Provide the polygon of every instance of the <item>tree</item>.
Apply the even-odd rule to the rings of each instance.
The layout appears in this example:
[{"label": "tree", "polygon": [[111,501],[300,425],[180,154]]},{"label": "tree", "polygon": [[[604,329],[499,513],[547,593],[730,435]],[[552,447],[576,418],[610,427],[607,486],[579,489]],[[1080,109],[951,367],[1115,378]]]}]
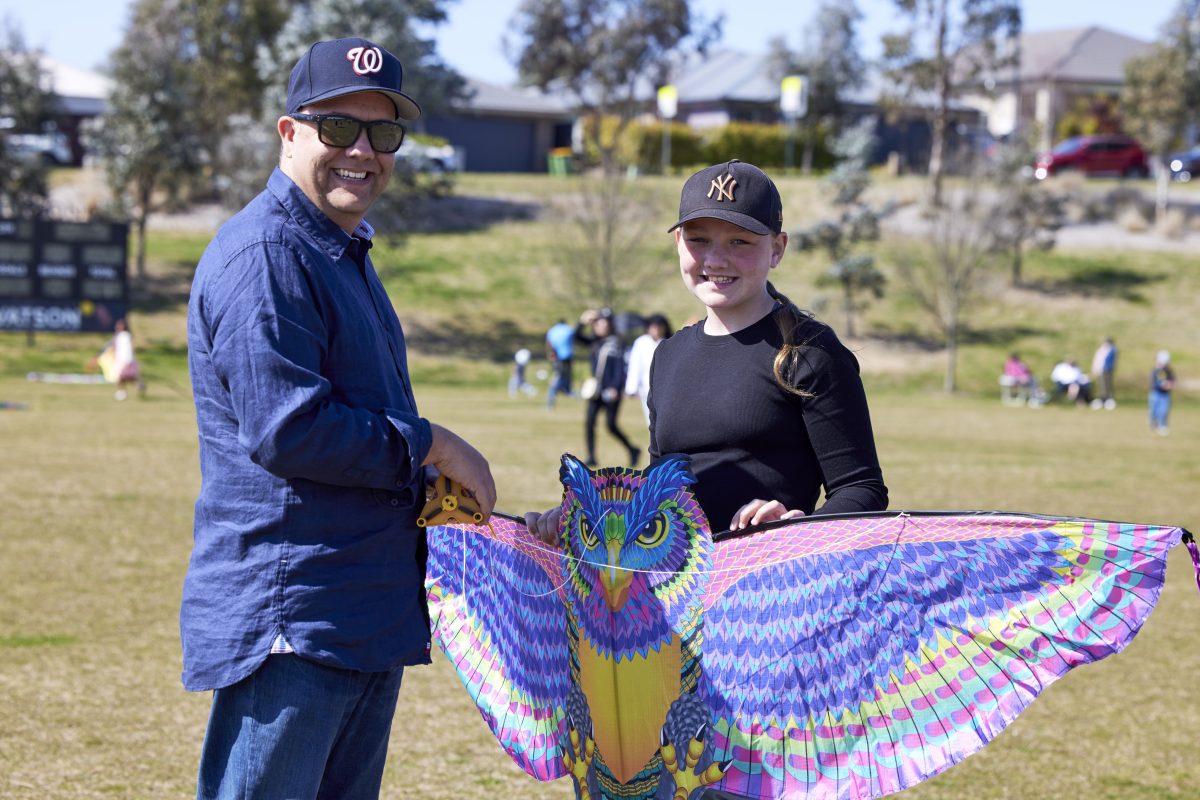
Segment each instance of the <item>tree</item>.
[{"label": "tree", "polygon": [[931,205],[941,206],[951,103],[967,89],[979,92],[982,76],[1016,62],[1016,48],[1003,45],[1002,41],[1015,42],[1021,30],[1021,13],[1019,0],[918,0],[893,0],[897,8],[907,16],[910,24],[907,31],[883,36],[885,77],[895,88],[889,102],[896,107],[910,108],[916,103],[930,102],[931,147],[929,167]]},{"label": "tree", "polygon": [[990,184],[995,197],[992,207],[994,243],[999,252],[1007,254],[1011,260],[1011,284],[1015,287],[1022,284],[1023,255],[1028,249],[1048,250],[1054,246],[1056,232],[1065,222],[1065,200],[1051,191],[1045,182],[1036,180],[1029,169],[1037,154],[1031,131],[1016,132],[1009,141],[999,145],[997,158],[990,168]]},{"label": "tree", "polygon": [[639,219],[649,213],[636,198],[626,196],[621,140],[628,125],[643,109],[645,92],[667,82],[673,63],[691,48],[702,50],[720,33],[720,19],[710,24],[693,14],[688,0],[523,0],[510,24],[506,47],[514,58],[522,83],[569,94],[584,117],[584,134],[600,159],[600,175],[595,177],[580,176],[580,199],[573,214],[585,236],[566,260],[569,268],[591,279],[575,283],[579,292],[589,285],[600,294],[578,299],[612,306],[618,301],[619,287],[632,285],[631,276],[642,267],[625,256],[633,252],[646,227],[627,223],[631,213]]},{"label": "tree", "polygon": [[[587,131],[600,156],[605,174],[621,170],[617,155],[623,130],[644,107],[644,91],[667,83],[673,62],[691,47],[702,50],[720,34],[720,19],[710,25],[692,13],[688,0],[523,0],[510,24],[506,46],[514,55],[521,82],[545,90],[558,89],[569,94],[591,122]],[[615,127],[601,124],[608,117],[616,119]]]},{"label": "tree", "polygon": [[833,203],[840,212],[836,220],[826,221],[791,236],[793,243],[801,251],[823,249],[832,261],[831,265],[817,280],[818,285],[833,285],[841,288],[847,336],[855,337],[855,314],[866,306],[862,296],[868,293],[877,298],[882,296],[887,280],[875,265],[873,256],[853,253],[856,244],[878,241],[880,234],[880,219],[891,211],[891,204],[878,208],[867,203],[862,196],[871,183],[867,165],[874,143],[874,118],[867,118],[841,135],[834,143],[834,150],[840,159],[838,165],[825,181],[834,191]]},{"label": "tree", "polygon": [[843,97],[848,92],[862,86],[865,80],[866,64],[859,50],[856,25],[863,17],[854,1],[838,2],[823,0],[810,25],[806,26],[802,49],[796,53],[790,50],[783,35],[774,37],[768,41],[768,63],[773,79],[779,80],[788,75],[801,74],[807,77],[807,111],[802,123],[806,131],[802,163],[803,174],[810,174],[818,124],[838,131],[844,112]]},{"label": "tree", "polygon": [[261,79],[278,93],[279,101],[268,107],[282,110],[285,86],[279,85],[280,64],[289,69],[315,41],[358,35],[375,42],[395,55],[404,66],[404,92],[418,100],[424,115],[435,113],[467,95],[465,79],[441,59],[436,50],[436,40],[419,36],[416,28],[436,25],[447,21],[445,7],[450,0],[297,0],[289,4],[291,12],[278,36],[270,47],[260,50],[259,70]]},{"label": "tree", "polygon": [[0,43],[0,216],[31,218],[41,215],[48,209],[48,189],[46,179],[46,166],[40,158],[31,158],[19,152],[10,136],[42,132],[51,115],[53,98],[45,86],[45,77],[39,62],[39,54],[27,48],[21,33],[7,17],[0,33],[4,38]]},{"label": "tree", "polygon": [[946,203],[932,209],[928,234],[929,250],[896,254],[897,273],[902,283],[942,336],[947,358],[943,386],[945,392],[952,393],[956,390],[956,373],[958,346],[968,311],[979,301],[996,257],[997,249],[992,235],[990,210],[982,204],[978,193],[969,187],[952,192]]},{"label": "tree", "polygon": [[90,136],[89,146],[104,162],[108,184],[119,204],[131,215],[134,224],[136,275],[145,277],[145,231],[150,213],[181,204],[197,186],[204,161],[202,140],[209,132],[201,117],[199,75],[192,64],[178,56],[188,41],[186,17],[181,8],[185,0],[138,0],[126,36],[111,57],[110,69],[113,85],[106,112]]},{"label": "tree", "polygon": [[1200,0],[1182,0],[1164,28],[1164,36],[1148,54],[1126,62],[1126,84],[1121,103],[1127,131],[1142,141],[1156,155],[1158,184],[1156,208],[1156,217],[1162,220],[1167,204],[1168,173],[1163,166],[1171,149],[1181,143],[1186,133],[1193,135],[1200,120]]}]

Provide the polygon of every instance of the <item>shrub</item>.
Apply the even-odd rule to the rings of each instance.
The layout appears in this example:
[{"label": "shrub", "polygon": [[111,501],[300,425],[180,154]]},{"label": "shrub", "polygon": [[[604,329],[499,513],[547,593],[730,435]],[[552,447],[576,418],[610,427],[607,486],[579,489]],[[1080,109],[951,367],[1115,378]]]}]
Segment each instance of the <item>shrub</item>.
[{"label": "shrub", "polygon": [[[707,131],[704,138],[704,162],[717,163],[735,158],[752,163],[765,169],[782,168],[786,161],[787,128],[783,125],[739,122],[733,122],[721,127]],[[818,126],[815,134],[816,138],[813,159],[813,169],[828,169],[833,165],[834,159],[825,142],[826,132],[823,126]],[[799,165],[805,143],[805,129],[797,129],[794,145],[794,164]]]}]

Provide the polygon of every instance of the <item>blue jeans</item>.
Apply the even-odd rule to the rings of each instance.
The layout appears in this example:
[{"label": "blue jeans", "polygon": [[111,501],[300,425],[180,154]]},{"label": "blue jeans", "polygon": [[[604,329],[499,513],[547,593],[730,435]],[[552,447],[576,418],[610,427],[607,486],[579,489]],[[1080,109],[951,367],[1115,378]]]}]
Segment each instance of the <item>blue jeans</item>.
[{"label": "blue jeans", "polygon": [[202,753],[197,788],[197,800],[251,799],[255,800],[337,798],[341,800],[378,799],[392,720],[404,668],[378,673],[364,673],[320,665],[291,654],[273,654],[251,675],[232,686],[216,690]]},{"label": "blue jeans", "polygon": [[1150,391],[1149,399],[1150,424],[1152,428],[1166,428],[1168,424],[1168,417],[1171,406],[1171,394],[1168,392]]}]

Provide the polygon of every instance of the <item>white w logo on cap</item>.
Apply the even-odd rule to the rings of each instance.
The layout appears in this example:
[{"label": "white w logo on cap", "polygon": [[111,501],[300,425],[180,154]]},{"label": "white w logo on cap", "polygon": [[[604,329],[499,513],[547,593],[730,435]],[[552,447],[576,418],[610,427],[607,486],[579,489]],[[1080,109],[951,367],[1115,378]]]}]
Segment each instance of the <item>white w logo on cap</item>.
[{"label": "white w logo on cap", "polygon": [[382,69],[383,63],[382,53],[378,47],[366,48],[359,46],[351,49],[347,52],[346,59],[353,62],[352,68],[356,74],[361,75],[378,72]]}]

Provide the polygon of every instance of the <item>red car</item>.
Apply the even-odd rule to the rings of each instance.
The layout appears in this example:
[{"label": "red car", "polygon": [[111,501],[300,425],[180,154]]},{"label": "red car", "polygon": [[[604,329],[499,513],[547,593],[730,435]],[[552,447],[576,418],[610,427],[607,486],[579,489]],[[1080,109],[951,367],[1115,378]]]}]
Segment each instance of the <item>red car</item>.
[{"label": "red car", "polygon": [[1120,135],[1093,135],[1071,137],[1059,143],[1049,152],[1038,156],[1034,174],[1038,180],[1069,170],[1077,170],[1087,175],[1107,174],[1128,177],[1147,177],[1150,171],[1145,151],[1137,141],[1129,137]]}]

